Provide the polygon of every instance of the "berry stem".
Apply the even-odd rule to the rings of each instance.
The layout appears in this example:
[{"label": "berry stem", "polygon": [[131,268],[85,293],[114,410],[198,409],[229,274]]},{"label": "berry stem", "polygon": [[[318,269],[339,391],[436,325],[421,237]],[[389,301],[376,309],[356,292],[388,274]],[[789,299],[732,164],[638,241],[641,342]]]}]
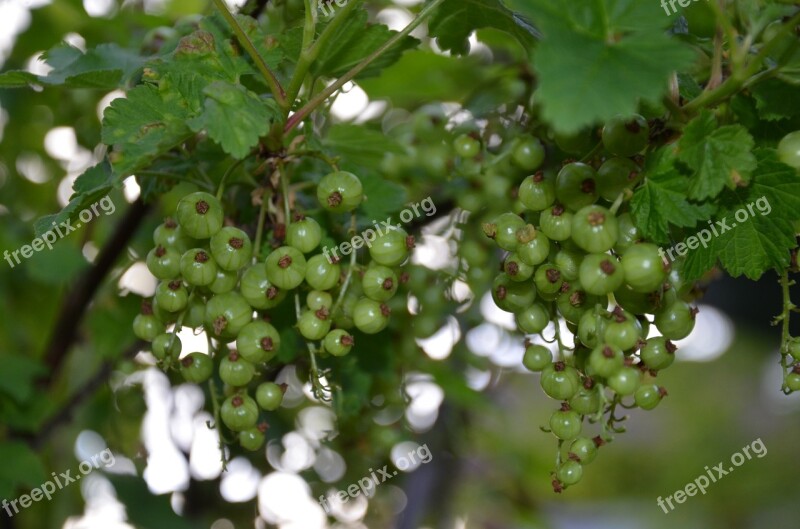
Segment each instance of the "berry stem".
[{"label": "berry stem", "polygon": [[233,173],[248,157],[242,159],[235,162],[226,170],[221,179],[216,193],[216,198],[221,201],[224,191],[226,182],[229,175]]},{"label": "berry stem", "polygon": [[[329,313],[334,314],[341,305],[347,292],[352,279],[353,272],[356,267],[357,261],[356,263],[357,252],[353,251],[350,256],[350,265],[346,277],[336,301]],[[357,220],[354,212],[351,216],[351,225],[348,233],[351,237],[356,234]]]},{"label": "berry stem", "polygon": [[[392,48],[399,42],[406,37],[437,9],[445,0],[433,0],[430,4],[426,5],[414,19],[404,29],[397,33],[380,47],[361,61],[354,67],[335,82],[318,94],[289,118],[284,128],[284,133],[290,132],[312,112],[329,98],[333,94],[354,78],[373,62]],[[323,40],[321,36],[317,44]],[[215,0],[215,2],[222,2],[222,0]]]},{"label": "berry stem", "polygon": [[240,43],[251,57],[260,72],[264,78],[274,98],[281,108],[288,109],[290,104],[287,100],[285,92],[277,78],[267,65],[265,61],[261,56],[234,16],[229,10],[223,0],[213,0],[214,4],[231,27]]},{"label": "berry stem", "polygon": [[225,446],[230,443],[225,439],[220,426],[221,422],[220,415],[220,410],[219,397],[213,377],[209,380],[209,390],[212,403],[214,422],[213,427],[218,431],[219,441],[218,445],[221,453],[222,470],[223,472],[227,471],[227,461],[225,455]]},{"label": "berry stem", "polygon": [[263,236],[267,210],[270,197],[266,195],[266,189],[265,192],[261,196],[261,203],[259,213],[254,246],[253,256],[252,258],[254,263],[257,263],[259,258]]},{"label": "berry stem", "polygon": [[792,363],[789,353],[789,349],[791,337],[790,332],[790,318],[795,306],[791,301],[790,292],[790,287],[795,283],[789,280],[789,270],[784,270],[781,275],[780,282],[782,288],[783,302],[783,312],[776,318],[775,323],[782,322],[782,336],[780,352],[781,354],[780,363],[784,373],[784,381],[782,389],[785,394],[789,394],[790,392],[786,384],[786,379],[792,368]]}]

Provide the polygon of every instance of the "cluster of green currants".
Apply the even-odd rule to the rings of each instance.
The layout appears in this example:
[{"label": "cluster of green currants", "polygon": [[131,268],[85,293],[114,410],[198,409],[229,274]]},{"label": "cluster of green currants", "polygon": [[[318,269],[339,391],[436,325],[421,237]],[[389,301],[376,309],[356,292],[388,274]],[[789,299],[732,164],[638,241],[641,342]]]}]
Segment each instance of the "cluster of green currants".
[{"label": "cluster of green currants", "polygon": [[[317,252],[322,238],[322,228],[314,219],[298,216],[286,226],[284,244],[272,250],[261,263],[254,253],[252,240],[241,228],[224,225],[224,210],[219,199],[205,192],[196,192],[183,197],[178,204],[175,219],[168,219],[154,231],[154,247],[146,257],[147,268],[160,281],[152,300],[145,301],[133,323],[134,335],[151,343],[151,351],[163,368],[177,366],[186,381],[204,383],[212,377],[216,360],[218,376],[231,391],[221,407],[221,421],[231,430],[238,433],[242,447],[256,451],[264,441],[264,425],[258,425],[259,409],[270,412],[280,406],[283,393],[280,387],[271,382],[260,383],[255,389],[255,399],[248,395],[248,387],[256,383],[258,371],[277,355],[281,344],[281,334],[270,322],[268,311],[278,308],[293,290],[297,295],[297,330],[307,342],[320,342],[317,353],[338,356],[348,355],[354,344],[354,337],[346,330],[354,327],[365,333],[378,333],[388,325],[389,309],[384,303],[397,292],[398,278],[393,268],[407,260],[411,240],[400,230],[387,232],[376,238],[369,251],[373,261],[360,277],[360,282],[348,289],[341,263]],[[317,198],[324,209],[334,213],[347,213],[358,207],[363,197],[362,185],[356,175],[338,170],[322,178],[317,187]],[[194,329],[201,328],[218,344],[227,344],[213,357],[196,351],[181,357],[182,345],[176,333],[184,326]],[[299,295],[305,293],[305,307],[300,308]],[[167,333],[167,326],[173,324],[173,330]],[[333,303],[338,292],[339,302]]]},{"label": "cluster of green currants", "polygon": [[[634,405],[647,410],[656,407],[667,391],[653,382],[655,375],[673,362],[675,347],[670,340],[684,339],[694,329],[696,310],[685,301],[685,285],[661,254],[659,247],[644,240],[624,206],[624,199],[642,176],[638,155],[648,143],[648,125],[642,116],[613,120],[602,129],[602,144],[608,156],[595,165],[567,161],[552,179],[541,170],[523,180],[517,195],[525,210],[521,216],[510,211],[483,225],[483,231],[506,253],[501,273],[494,278],[492,297],[499,308],[514,313],[518,329],[529,335],[541,334],[551,323],[563,319],[575,337],[575,350],[562,352],[556,362],[548,347],[528,343],[522,362],[528,369],[541,373],[541,387],[548,396],[564,403],[550,418],[550,431],[566,446],[568,455],[555,471],[554,488],[558,491],[581,480],[582,466],[592,461],[599,445],[611,439],[581,437],[583,419],[598,420],[624,397],[633,397]],[[545,146],[537,139],[539,146],[531,150],[529,169],[538,170],[545,158]],[[656,326],[661,336],[647,339],[651,324]],[[562,139],[558,146],[567,151],[571,147]]]}]

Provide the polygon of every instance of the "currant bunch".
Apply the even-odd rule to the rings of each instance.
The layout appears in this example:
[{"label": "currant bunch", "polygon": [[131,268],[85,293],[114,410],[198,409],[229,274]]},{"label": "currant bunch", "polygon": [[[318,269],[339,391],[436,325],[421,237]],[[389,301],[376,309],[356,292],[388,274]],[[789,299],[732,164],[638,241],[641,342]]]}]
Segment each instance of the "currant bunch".
[{"label": "currant bunch", "polygon": [[[142,310],[132,323],[136,336],[151,343],[151,350],[162,369],[176,369],[187,382],[204,383],[216,374],[226,388],[226,399],[220,407],[220,418],[228,429],[236,433],[243,448],[257,451],[264,443],[266,425],[260,414],[279,408],[285,388],[264,379],[263,373],[281,349],[282,331],[272,324],[272,312],[290,311],[296,313],[295,329],[316,356],[347,356],[356,342],[351,330],[375,335],[388,326],[391,310],[387,304],[396,294],[400,285],[399,266],[407,260],[414,241],[400,227],[377,236],[369,248],[370,262],[366,267],[357,265],[354,258],[346,270],[338,258],[320,250],[324,230],[315,219],[297,213],[290,222],[274,230],[283,239],[263,257],[254,253],[254,243],[244,230],[226,224],[222,203],[216,196],[197,191],[180,199],[174,218],[169,218],[153,232],[154,248],[147,254],[147,268],[160,281],[152,299],[142,302]],[[315,191],[321,207],[333,214],[350,213],[363,201],[363,186],[353,173],[337,171],[322,177]],[[207,332],[212,353],[191,352],[184,354],[178,333],[183,326]]]},{"label": "currant bunch", "polygon": [[[676,348],[672,341],[686,338],[694,328],[696,311],[687,301],[688,289],[657,245],[646,241],[634,224],[626,202],[642,178],[643,153],[648,147],[649,125],[641,115],[611,120],[599,131],[600,145],[594,146],[578,137],[555,137],[555,145],[546,146],[540,138],[512,151],[514,163],[534,171],[520,183],[517,194],[519,207],[496,216],[482,224],[483,232],[503,251],[502,271],[494,278],[491,294],[498,308],[514,314],[518,328],[527,335],[542,335],[554,327],[559,348],[555,358],[550,348],[527,340],[523,363],[527,369],[540,373],[540,385],[545,394],[561,403],[545,428],[560,441],[552,483],[557,493],[581,480],[584,465],[591,463],[599,447],[612,440],[614,433],[623,431],[616,413],[619,406],[653,410],[668,392],[654,381],[659,371],[672,365]],[[545,162],[545,153],[584,153],[584,161],[564,160],[554,168]],[[574,337],[574,349],[564,347],[558,329],[562,320]],[[600,423],[600,435],[588,437],[583,429],[585,423]],[[661,336],[650,336],[650,328],[655,327]]]}]

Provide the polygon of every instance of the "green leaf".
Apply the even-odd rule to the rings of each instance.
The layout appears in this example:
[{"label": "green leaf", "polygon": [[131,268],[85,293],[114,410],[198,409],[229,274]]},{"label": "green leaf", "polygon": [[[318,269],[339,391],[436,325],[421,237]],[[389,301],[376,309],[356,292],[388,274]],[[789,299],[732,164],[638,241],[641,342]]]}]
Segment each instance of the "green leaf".
[{"label": "green leaf", "polygon": [[474,58],[466,57],[460,59],[439,55],[432,52],[419,50],[407,53],[396,63],[382,72],[381,76],[363,80],[358,83],[367,93],[371,99],[389,99],[395,107],[413,108],[426,102],[440,100],[464,103],[475,90],[477,84],[484,83],[488,76],[488,70],[482,67]]},{"label": "green leaf", "polygon": [[[769,269],[781,270],[789,266],[790,251],[797,246],[793,223],[800,215],[800,176],[794,169],[779,162],[775,150],[761,149],[756,152],[758,166],[748,187],[727,190],[719,197],[721,205],[714,224],[719,236],[712,237],[708,245],[689,251],[682,270],[687,280],[698,279],[719,260],[728,273],[735,277],[742,275],[754,280],[758,279]],[[731,229],[725,230],[716,222],[722,222]]]},{"label": "green leaf", "polygon": [[280,108],[273,99],[263,99],[241,86],[219,81],[209,85],[203,90],[206,97],[203,113],[188,121],[189,127],[196,132],[206,130],[210,138],[221,145],[223,150],[237,159],[244,159],[258,143],[260,138],[268,133],[272,123],[281,118]]},{"label": "green leaf", "polygon": [[645,236],[660,244],[670,241],[670,226],[690,228],[712,215],[714,210],[712,206],[692,203],[687,199],[686,192],[690,181],[674,167],[675,153],[671,147],[666,147],[653,154],[645,171],[646,178],[643,185],[637,189],[631,201],[631,210],[636,224]]},{"label": "green leaf", "polygon": [[[360,208],[364,214],[365,225],[370,225],[375,221],[382,221],[403,209],[408,201],[408,192],[405,186],[386,180],[380,173],[362,170],[359,174],[364,190],[365,200]],[[397,224],[399,219],[394,218],[392,223]]]},{"label": "green leaf", "polygon": [[430,35],[436,38],[438,46],[443,50],[456,53],[464,51],[464,41],[477,29],[490,27],[504,31],[516,37],[524,47],[530,48],[540,36],[538,32],[530,23],[508,9],[498,0],[445,0],[428,22]]},{"label": "green leaf", "polygon": [[768,79],[752,87],[751,91],[755,99],[759,115],[763,120],[773,121],[800,116],[800,87],[790,84],[779,79]]},{"label": "green leaf", "polygon": [[742,125],[731,125],[719,127],[712,112],[706,110],[688,124],[679,143],[679,159],[691,168],[694,172],[689,191],[689,197],[700,200],[716,196],[724,187],[732,188],[747,182],[756,166],[756,161],[752,151],[755,143],[748,131]]},{"label": "green leaf", "polygon": [[[386,26],[381,24],[367,24],[368,15],[366,10],[361,9],[352,14],[338,30],[326,48],[323,49],[312,67],[312,73],[318,76],[333,77],[339,77],[354,67],[366,57],[384,44],[397,33]],[[390,50],[374,61],[355,78],[359,79],[376,75],[384,69],[397,61],[405,51],[415,47],[419,44],[418,40],[412,37],[405,37]]]},{"label": "green leaf", "polygon": [[337,155],[356,164],[372,167],[378,166],[386,153],[402,154],[404,150],[398,143],[383,133],[373,129],[369,129],[362,125],[339,124],[331,127],[322,142],[325,147]]},{"label": "green leaf", "polygon": [[115,177],[110,166],[106,161],[88,169],[78,177],[73,185],[73,193],[68,204],[59,213],[42,217],[33,224],[37,237],[53,229],[53,223],[57,225],[66,220],[76,220],[81,210],[93,204],[107,195],[119,180]]},{"label": "green leaf", "polygon": [[111,89],[123,86],[141,69],[145,59],[132,51],[124,49],[113,43],[102,44],[84,53],[65,42],[48,51],[43,57],[49,66],[54,68],[47,76],[39,77],[42,83],[52,85],[64,85],[75,88],[88,88]]},{"label": "green leaf", "polygon": [[0,444],[0,458],[4,462],[0,467],[0,492],[5,499],[12,497],[15,491],[23,487],[35,487],[45,481],[47,474],[41,461],[34,451],[24,443],[17,441],[6,441]]},{"label": "green leaf", "polygon": [[4,367],[0,372],[0,392],[4,393],[16,401],[21,404],[28,400],[32,395],[34,391],[33,381],[39,376],[47,372],[47,369],[40,363],[32,358],[15,354],[0,354],[0,364]]},{"label": "green leaf", "polygon": [[0,74],[0,88],[12,88],[27,87],[32,84],[39,84],[39,78],[35,75],[29,72],[20,70],[13,70],[1,73]]},{"label": "green leaf", "polygon": [[669,74],[690,64],[694,54],[687,45],[666,35],[663,30],[670,22],[657,2],[644,2],[640,0],[598,0],[590,2],[563,2],[559,0],[514,0],[511,4],[527,13],[544,35],[534,52],[533,66],[537,74],[539,84],[536,94],[542,105],[543,116],[558,132],[573,133],[587,126],[600,123],[620,114],[627,115],[635,112],[641,99],[656,101],[666,92]]},{"label": "green leaf", "polygon": [[[102,139],[104,143],[115,146],[115,152],[110,155],[115,172],[122,176],[126,176],[147,165],[153,160],[190,137],[193,133],[184,122],[191,116],[186,107],[165,98],[154,85],[140,85],[128,92],[127,97],[115,99],[106,110],[103,120]],[[171,94],[172,100],[180,98],[177,94]]]}]

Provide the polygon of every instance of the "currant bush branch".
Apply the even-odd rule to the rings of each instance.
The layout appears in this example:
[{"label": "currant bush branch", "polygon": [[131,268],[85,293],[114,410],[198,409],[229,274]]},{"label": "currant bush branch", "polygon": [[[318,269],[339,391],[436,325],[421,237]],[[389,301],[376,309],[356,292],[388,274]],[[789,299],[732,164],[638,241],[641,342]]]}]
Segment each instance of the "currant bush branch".
[{"label": "currant bush branch", "polygon": [[288,133],[293,129],[333,94],[355,77],[374,61],[380,57],[412,32],[442,4],[445,0],[435,0],[429,4],[402,30],[396,34],[383,45],[365,58],[358,64],[336,81],[322,91],[288,119],[283,132]]},{"label": "currant bush branch", "polygon": [[243,46],[254,62],[256,66],[264,78],[273,96],[278,104],[281,108],[288,109],[289,103],[286,97],[286,93],[274,73],[272,72],[232,13],[227,7],[223,0],[213,0],[214,4],[233,30],[242,46]]}]

